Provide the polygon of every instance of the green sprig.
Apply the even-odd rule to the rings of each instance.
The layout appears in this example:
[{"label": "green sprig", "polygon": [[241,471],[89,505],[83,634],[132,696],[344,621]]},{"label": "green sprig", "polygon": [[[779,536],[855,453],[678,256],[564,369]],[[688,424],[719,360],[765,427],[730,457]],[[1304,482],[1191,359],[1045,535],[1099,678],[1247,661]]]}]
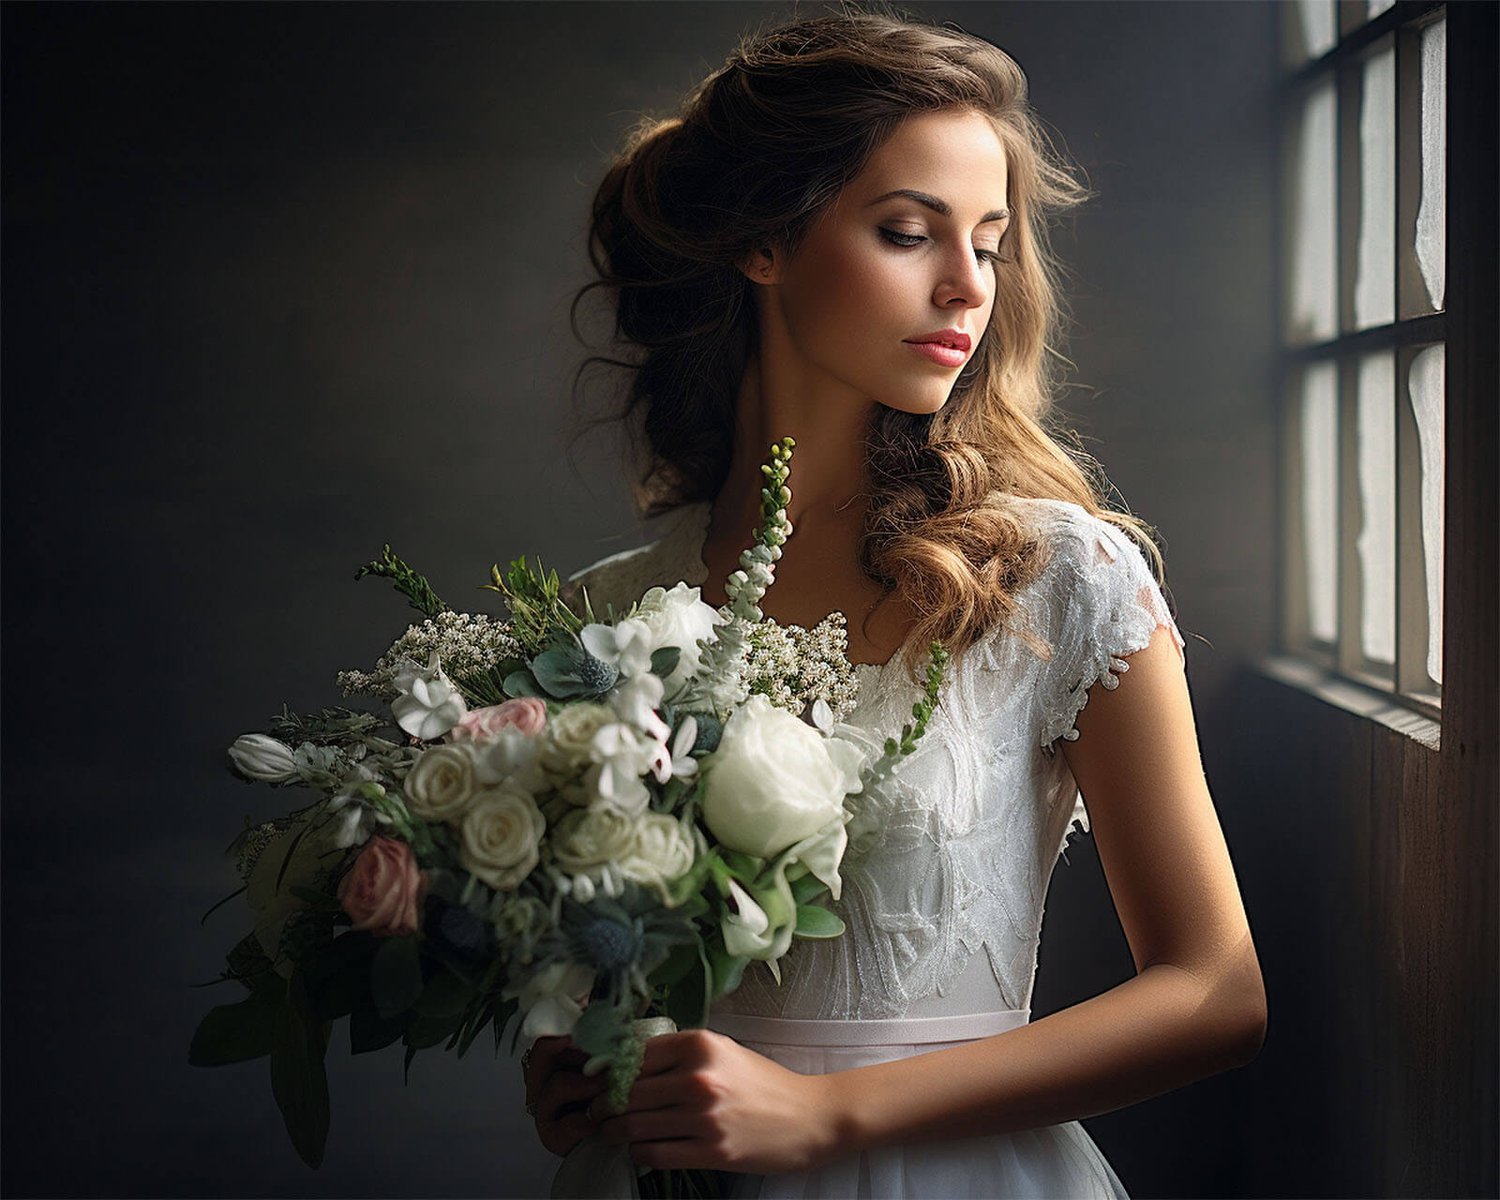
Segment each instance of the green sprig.
[{"label": "green sprig", "polygon": [[449,607],[435,592],[426,578],[393,553],[388,543],[383,546],[381,557],[365,564],[358,569],[355,576],[356,581],[368,575],[389,579],[397,590],[406,596],[410,605],[430,619]]}]

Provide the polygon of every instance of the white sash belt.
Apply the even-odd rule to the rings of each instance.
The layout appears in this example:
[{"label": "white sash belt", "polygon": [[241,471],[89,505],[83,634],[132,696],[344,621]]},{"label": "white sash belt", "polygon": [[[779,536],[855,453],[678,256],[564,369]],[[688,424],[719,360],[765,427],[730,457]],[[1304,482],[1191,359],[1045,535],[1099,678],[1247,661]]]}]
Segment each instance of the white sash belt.
[{"label": "white sash belt", "polygon": [[815,1020],[776,1018],[732,1013],[710,1013],[706,1027],[740,1041],[779,1045],[859,1047],[975,1040],[1009,1031],[1029,1023],[1029,1008],[946,1016],[869,1020]]}]

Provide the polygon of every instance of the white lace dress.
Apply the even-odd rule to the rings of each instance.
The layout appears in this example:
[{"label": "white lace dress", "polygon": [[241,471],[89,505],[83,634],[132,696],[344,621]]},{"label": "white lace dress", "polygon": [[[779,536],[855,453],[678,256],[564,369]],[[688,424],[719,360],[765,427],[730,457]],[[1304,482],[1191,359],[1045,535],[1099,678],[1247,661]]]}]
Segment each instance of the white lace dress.
[{"label": "white lace dress", "polygon": [[[1017,636],[989,634],[951,666],[942,699],[916,752],[902,763],[889,811],[878,815],[879,840],[859,859],[846,862],[838,911],[849,928],[838,939],[796,942],[782,964],[782,984],[754,963],[741,988],[715,1005],[709,1026],[801,1073],[827,1073],[926,1052],[1005,1032],[1028,1021],[1047,883],[1074,821],[1087,831],[1089,818],[1065,758],[1052,743],[1078,738],[1074,720],[1092,683],[1114,688],[1125,656],[1145,647],[1159,624],[1167,626],[1181,651],[1183,640],[1140,549],[1121,531],[1068,501],[1024,500],[1051,547],[1047,567],[1017,598],[1054,653],[1044,662]],[[737,1197],[1124,1197],[1124,1186],[1082,1126],[1072,1121],[1013,1133],[881,1147],[849,1155],[810,1174],[738,1177]],[[600,612],[607,600],[622,609],[652,585],[705,584],[707,573],[701,554],[709,517],[707,502],[679,509],[658,541],[611,556],[576,574]],[[887,664],[859,666],[859,699],[846,721],[882,736],[899,731],[918,693],[896,654]]]}]

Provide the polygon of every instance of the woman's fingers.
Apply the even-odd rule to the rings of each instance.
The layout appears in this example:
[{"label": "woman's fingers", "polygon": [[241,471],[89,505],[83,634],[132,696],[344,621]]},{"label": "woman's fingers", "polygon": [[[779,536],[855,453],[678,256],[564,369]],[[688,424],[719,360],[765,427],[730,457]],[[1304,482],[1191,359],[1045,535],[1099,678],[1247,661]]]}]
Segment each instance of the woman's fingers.
[{"label": "woman's fingers", "polygon": [[617,1144],[645,1142],[709,1136],[714,1132],[711,1121],[703,1114],[695,1114],[681,1108],[629,1113],[603,1121],[598,1128],[606,1139]]},{"label": "woman's fingers", "polygon": [[562,1070],[555,1072],[542,1082],[535,1103],[538,1119],[552,1121],[557,1119],[567,1105],[586,1105],[605,1090],[608,1082],[601,1076],[587,1077],[578,1072]]}]

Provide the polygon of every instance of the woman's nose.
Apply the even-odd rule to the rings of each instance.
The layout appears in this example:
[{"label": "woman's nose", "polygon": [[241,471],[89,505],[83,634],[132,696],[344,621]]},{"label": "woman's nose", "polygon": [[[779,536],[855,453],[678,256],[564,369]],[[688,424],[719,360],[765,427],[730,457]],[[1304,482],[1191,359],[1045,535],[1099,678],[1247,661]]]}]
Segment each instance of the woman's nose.
[{"label": "woman's nose", "polygon": [[934,293],[934,300],[941,307],[977,307],[983,304],[988,297],[989,281],[986,275],[988,268],[977,260],[972,250],[966,247],[955,254],[947,256],[944,261],[944,271]]}]

